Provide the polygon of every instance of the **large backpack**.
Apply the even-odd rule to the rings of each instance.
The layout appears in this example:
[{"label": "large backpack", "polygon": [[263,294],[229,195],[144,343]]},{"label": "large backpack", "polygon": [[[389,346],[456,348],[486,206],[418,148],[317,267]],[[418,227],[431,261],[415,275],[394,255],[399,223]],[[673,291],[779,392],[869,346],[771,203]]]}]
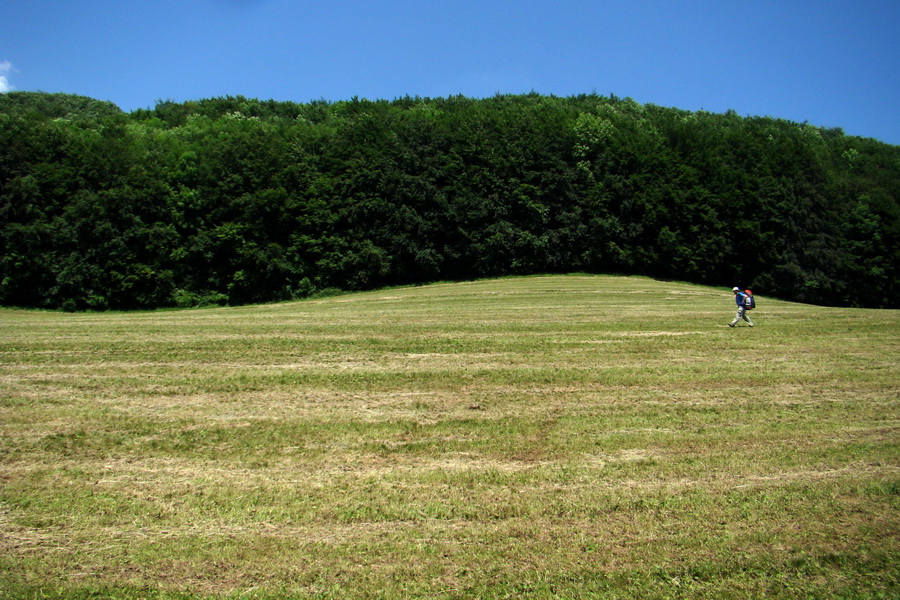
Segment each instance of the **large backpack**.
[{"label": "large backpack", "polygon": [[745,310],[753,310],[756,306],[756,302],[751,290],[747,289],[744,292],[743,307],[744,305]]}]

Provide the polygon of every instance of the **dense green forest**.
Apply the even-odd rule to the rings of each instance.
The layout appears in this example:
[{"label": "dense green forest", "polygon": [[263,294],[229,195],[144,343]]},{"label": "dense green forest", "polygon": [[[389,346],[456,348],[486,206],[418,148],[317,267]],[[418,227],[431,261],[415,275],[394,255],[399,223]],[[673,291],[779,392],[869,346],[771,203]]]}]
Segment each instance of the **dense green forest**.
[{"label": "dense green forest", "polygon": [[896,289],[900,224],[900,147],[827,129],[773,118],[686,111],[596,95],[563,98],[534,94],[475,99],[463,97],[295,103],[230,97],[180,103],[161,101],[152,109],[125,113],[111,103],[71,95],[15,92],[0,95],[0,304],[61,309],[126,309],[262,302],[304,297],[329,289],[359,290],[383,286],[506,275],[581,271],[645,275],[726,286],[751,286],[759,294],[825,305],[899,307]]}]

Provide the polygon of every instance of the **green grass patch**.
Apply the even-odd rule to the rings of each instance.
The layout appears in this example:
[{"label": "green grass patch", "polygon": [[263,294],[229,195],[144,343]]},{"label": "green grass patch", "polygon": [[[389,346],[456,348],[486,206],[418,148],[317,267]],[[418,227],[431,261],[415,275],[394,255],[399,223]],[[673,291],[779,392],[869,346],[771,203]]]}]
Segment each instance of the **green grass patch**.
[{"label": "green grass patch", "polygon": [[900,468],[898,403],[900,320],[897,311],[820,308],[761,298],[753,327],[728,328],[733,300],[726,290],[639,278],[576,275],[505,279],[386,290],[262,306],[87,315],[0,309],[0,599],[9,598],[638,598],[889,598],[900,594]]}]

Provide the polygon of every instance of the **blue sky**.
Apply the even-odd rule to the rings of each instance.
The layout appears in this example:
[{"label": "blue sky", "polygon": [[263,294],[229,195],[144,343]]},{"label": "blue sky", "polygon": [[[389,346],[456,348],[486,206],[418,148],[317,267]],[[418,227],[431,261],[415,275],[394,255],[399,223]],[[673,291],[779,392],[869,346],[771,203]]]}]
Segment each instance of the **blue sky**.
[{"label": "blue sky", "polygon": [[900,0],[657,1],[645,0],[89,0],[0,0],[0,90],[64,92],[112,101],[126,111],[152,107],[159,100],[183,101],[230,95],[301,102],[352,98],[391,99],[404,96],[441,97],[459,94],[477,98],[503,93],[536,93],[566,96],[596,92],[669,107],[775,117],[827,127],[841,127],[848,133],[900,145]]}]

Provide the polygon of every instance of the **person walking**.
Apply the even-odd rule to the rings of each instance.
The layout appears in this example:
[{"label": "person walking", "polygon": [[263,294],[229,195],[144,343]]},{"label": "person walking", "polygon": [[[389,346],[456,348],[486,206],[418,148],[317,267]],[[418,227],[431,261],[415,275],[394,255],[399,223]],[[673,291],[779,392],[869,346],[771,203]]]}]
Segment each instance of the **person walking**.
[{"label": "person walking", "polygon": [[748,316],[746,307],[745,306],[745,299],[746,295],[737,287],[734,287],[733,292],[735,296],[735,300],[737,305],[737,312],[733,321],[729,323],[729,327],[733,327],[742,319],[748,323],[751,328],[755,325]]}]

